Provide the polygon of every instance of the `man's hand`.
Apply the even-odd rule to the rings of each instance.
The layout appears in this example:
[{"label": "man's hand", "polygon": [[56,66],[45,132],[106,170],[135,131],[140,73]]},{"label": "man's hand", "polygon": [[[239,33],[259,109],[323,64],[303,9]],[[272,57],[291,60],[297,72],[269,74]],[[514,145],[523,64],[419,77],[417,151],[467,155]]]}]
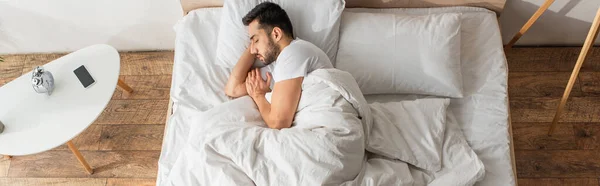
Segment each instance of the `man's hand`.
[{"label": "man's hand", "polygon": [[254,99],[260,96],[264,97],[267,92],[271,92],[270,85],[272,80],[272,76],[268,71],[267,74],[267,79],[265,82],[262,78],[260,74],[260,69],[256,68],[256,69],[250,71],[246,79],[246,89],[249,95]]}]

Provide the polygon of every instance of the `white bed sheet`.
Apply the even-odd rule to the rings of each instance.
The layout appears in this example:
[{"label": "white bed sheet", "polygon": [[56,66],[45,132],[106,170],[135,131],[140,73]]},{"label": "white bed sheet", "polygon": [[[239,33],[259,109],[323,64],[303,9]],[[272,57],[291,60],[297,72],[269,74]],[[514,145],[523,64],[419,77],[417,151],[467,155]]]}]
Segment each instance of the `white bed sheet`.
[{"label": "white bed sheet", "polygon": [[[454,114],[468,142],[485,165],[486,177],[476,185],[515,185],[515,179],[511,160],[507,88],[507,65],[502,46],[500,33],[495,13],[484,9],[468,7],[452,7],[448,8],[371,10],[367,9],[349,9],[345,11],[388,11],[396,13],[418,15],[447,12],[462,12],[461,40],[462,52],[461,58],[464,87],[464,99],[453,99],[449,107]],[[174,102],[174,113],[169,120],[165,133],[159,164],[157,183],[161,183],[162,178],[168,174],[182,146],[185,142],[189,129],[188,122],[189,118],[215,105],[228,100],[222,90],[230,70],[206,62],[215,59],[215,49],[220,17],[220,8],[206,8],[193,11],[179,21],[175,28],[178,34],[176,39],[175,60],[171,92],[171,98]],[[373,95],[366,98],[370,102],[386,102],[407,99],[412,99],[418,96],[398,95]]]}]

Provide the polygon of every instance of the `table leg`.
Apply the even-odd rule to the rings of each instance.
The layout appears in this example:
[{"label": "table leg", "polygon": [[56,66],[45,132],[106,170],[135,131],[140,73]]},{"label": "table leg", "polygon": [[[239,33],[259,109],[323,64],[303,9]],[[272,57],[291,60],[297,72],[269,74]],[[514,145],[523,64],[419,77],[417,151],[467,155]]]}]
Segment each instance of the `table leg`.
[{"label": "table leg", "polygon": [[69,148],[74,154],[78,160],[85,169],[87,173],[92,174],[93,174],[93,170],[86,161],[79,151],[72,142],[73,141],[68,141],[67,144]]},{"label": "table leg", "polygon": [[128,93],[132,93],[133,91],[134,90],[123,81],[119,78],[118,81],[118,86],[122,88],[122,89]]},{"label": "table leg", "polygon": [[594,44],[598,36],[600,29],[600,8],[599,8],[593,22],[576,63],[566,87],[562,98],[557,109],[553,120],[548,133],[549,137],[552,134],[559,120],[563,110],[570,95],[572,89],[577,78],[582,65],[585,60],[587,55],[590,51]]},{"label": "table leg", "polygon": [[542,4],[530,19],[523,26],[518,33],[517,32],[509,42],[504,48],[506,49],[510,49],[529,29],[538,19],[554,2],[556,0],[546,0],[544,4]]}]

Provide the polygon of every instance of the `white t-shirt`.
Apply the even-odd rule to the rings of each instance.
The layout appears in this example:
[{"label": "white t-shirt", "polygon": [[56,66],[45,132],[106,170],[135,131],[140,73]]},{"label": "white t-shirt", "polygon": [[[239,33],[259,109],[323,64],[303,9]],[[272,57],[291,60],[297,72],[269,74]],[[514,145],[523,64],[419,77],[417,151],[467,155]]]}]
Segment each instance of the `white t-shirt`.
[{"label": "white t-shirt", "polygon": [[273,80],[270,86],[272,90],[275,82],[306,76],[309,73],[317,69],[326,68],[333,68],[329,58],[320,48],[309,42],[297,38],[291,42],[288,46],[283,49],[277,58],[276,61],[267,66],[261,68],[261,74],[266,81],[266,72],[270,72],[272,74]]}]

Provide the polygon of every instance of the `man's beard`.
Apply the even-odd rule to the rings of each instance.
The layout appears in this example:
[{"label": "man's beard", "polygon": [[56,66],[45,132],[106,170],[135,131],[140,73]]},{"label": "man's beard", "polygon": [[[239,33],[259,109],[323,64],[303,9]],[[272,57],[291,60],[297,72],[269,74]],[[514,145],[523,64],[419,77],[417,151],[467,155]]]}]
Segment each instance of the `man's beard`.
[{"label": "man's beard", "polygon": [[274,62],[277,58],[280,52],[280,47],[274,43],[273,39],[269,37],[268,48],[265,54],[263,63],[266,65],[268,65]]}]

